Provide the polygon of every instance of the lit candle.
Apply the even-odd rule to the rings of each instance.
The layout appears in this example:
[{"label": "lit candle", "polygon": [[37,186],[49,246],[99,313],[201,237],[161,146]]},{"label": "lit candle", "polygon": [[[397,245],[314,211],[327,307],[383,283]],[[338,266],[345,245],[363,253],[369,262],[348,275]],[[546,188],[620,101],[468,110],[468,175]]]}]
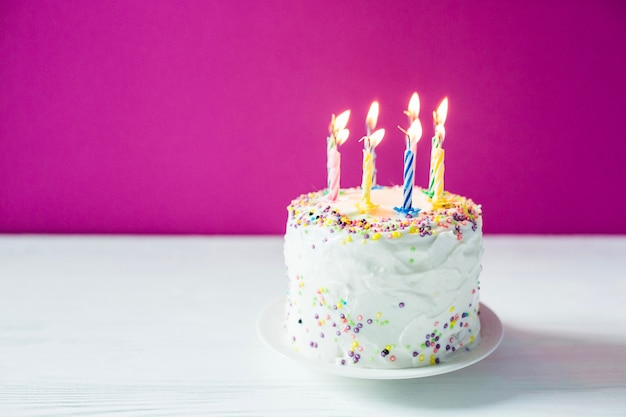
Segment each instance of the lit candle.
[{"label": "lit candle", "polygon": [[378,207],[371,202],[372,177],[373,171],[373,159],[372,152],[375,148],[382,140],[385,133],[385,129],[378,129],[369,136],[363,137],[362,140],[364,141],[363,160],[362,191],[362,202],[356,205],[362,213],[366,212]]},{"label": "lit candle", "polygon": [[341,156],[338,150],[338,146],[342,144],[348,139],[349,131],[346,127],[350,116],[350,110],[347,110],[336,117],[333,113],[329,127],[329,136],[327,139],[327,151],[328,199],[331,201],[336,201],[340,188],[340,162]]},{"label": "lit candle", "polygon": [[442,146],[445,136],[445,129],[444,124],[447,118],[448,106],[448,100],[446,96],[443,100],[435,112],[433,112],[433,116],[435,127],[435,134],[432,139],[431,158],[430,170],[429,189],[428,193],[434,203],[443,201],[444,181],[444,172],[445,168],[444,163],[444,150]]},{"label": "lit candle", "polygon": [[421,137],[422,133],[422,127],[419,119],[420,103],[418,93],[414,92],[409,100],[408,109],[403,112],[408,116],[410,126],[408,132],[398,126],[401,131],[405,133],[407,146],[404,155],[403,188],[403,202],[402,207],[393,207],[397,211],[409,215],[417,214],[421,209],[413,209],[412,204],[412,196],[414,185],[415,159],[417,144]]},{"label": "lit candle", "polygon": [[416,117],[411,124],[408,131],[406,131],[398,126],[406,135],[406,142],[407,146],[404,154],[403,189],[403,202],[402,207],[394,207],[395,210],[406,215],[413,215],[419,213],[420,209],[414,209],[412,205],[413,200],[412,196],[414,185],[415,159],[417,144],[421,137],[422,133],[421,121]]},{"label": "lit candle", "polygon": [[[376,128],[379,112],[379,103],[375,100],[371,105],[367,114],[366,119],[366,136],[369,137]],[[372,149],[372,161],[373,166],[372,173],[372,182],[373,186],[376,186],[377,180],[376,157],[375,149]]]}]

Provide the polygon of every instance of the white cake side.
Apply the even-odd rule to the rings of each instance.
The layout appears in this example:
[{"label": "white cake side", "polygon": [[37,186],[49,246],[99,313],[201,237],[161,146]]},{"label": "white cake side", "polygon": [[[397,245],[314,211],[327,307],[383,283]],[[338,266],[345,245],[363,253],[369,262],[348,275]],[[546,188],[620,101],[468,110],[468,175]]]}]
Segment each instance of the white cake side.
[{"label": "white cake side", "polygon": [[414,206],[422,210],[412,218],[393,211],[393,203],[401,200],[401,189],[397,187],[384,187],[372,191],[372,200],[381,206],[366,215],[355,208],[361,194],[358,189],[344,189],[338,202],[327,202],[323,191],[301,196],[290,204],[284,249],[289,283],[286,305],[285,325],[292,347],[303,355],[339,365],[373,368],[404,368],[431,365],[450,360],[479,344],[479,276],[481,269],[482,241],[482,214],[479,206],[460,196],[447,194],[448,206],[434,210],[428,199],[417,189],[415,193]]}]

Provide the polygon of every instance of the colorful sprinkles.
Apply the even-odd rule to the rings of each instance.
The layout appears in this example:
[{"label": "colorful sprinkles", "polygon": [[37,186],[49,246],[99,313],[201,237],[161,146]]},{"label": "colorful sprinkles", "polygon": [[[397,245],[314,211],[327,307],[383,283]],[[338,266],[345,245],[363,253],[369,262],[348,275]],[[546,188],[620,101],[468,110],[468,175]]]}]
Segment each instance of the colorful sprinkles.
[{"label": "colorful sprinkles", "polygon": [[347,236],[343,239],[343,243],[349,243],[353,241],[352,235],[361,235],[363,239],[375,241],[383,237],[394,239],[402,238],[405,233],[422,236],[431,236],[438,229],[452,230],[460,241],[462,237],[462,226],[470,224],[473,231],[477,230],[477,221],[482,215],[480,207],[467,198],[449,193],[444,194],[448,202],[446,207],[433,210],[423,210],[417,215],[410,217],[401,216],[385,217],[375,220],[362,216],[351,218],[332,207],[324,197],[324,191],[318,191],[302,195],[291,202],[288,208],[290,226],[295,228],[312,226],[327,227],[331,233],[340,231],[347,232]]},{"label": "colorful sprinkles", "polygon": [[[337,306],[347,306],[349,302],[341,298],[328,303],[318,303],[320,294],[326,294],[330,298],[329,289],[319,287],[312,303],[327,311],[314,313],[307,319],[298,318],[297,322],[301,325],[319,328],[318,332],[311,332],[306,328],[306,335],[318,334],[317,338],[307,340],[308,346],[312,349],[318,349],[320,343],[329,343],[336,342],[341,338],[347,337],[352,341],[340,362],[342,365],[355,364],[362,360],[363,355],[369,355],[369,362],[375,360],[375,356],[393,363],[398,359],[398,355],[408,355],[416,363],[426,362],[431,365],[438,365],[441,361],[441,354],[449,354],[461,349],[469,350],[475,339],[469,324],[470,317],[479,315],[479,311],[470,304],[468,309],[456,314],[454,305],[450,307],[451,317],[443,322],[439,320],[434,321],[432,331],[426,334],[421,343],[417,338],[415,345],[409,344],[404,346],[404,354],[401,350],[396,353],[396,344],[389,343],[376,349],[374,353],[366,349],[359,341],[358,337],[361,332],[368,332],[371,326],[386,326],[390,324],[389,320],[383,319],[383,312],[376,312],[371,318],[361,314],[353,315],[337,311]],[[405,308],[405,302],[398,302],[398,308]],[[296,336],[291,340],[296,346]],[[471,294],[476,294],[474,289]]]},{"label": "colorful sprinkles", "polygon": [[[424,319],[422,332],[399,339],[394,318],[413,314],[415,307],[413,299],[405,294],[399,295],[383,305],[372,308],[355,303],[349,292],[333,293],[334,284],[325,282],[323,287],[317,287],[312,277],[305,278],[302,274],[294,274],[288,300],[287,319],[295,332],[291,334],[294,348],[316,357],[331,349],[339,365],[371,366],[367,362],[385,363],[382,367],[403,367],[407,362],[415,366],[437,365],[454,352],[469,350],[477,339],[475,323],[478,319],[478,281],[465,291],[471,302],[446,306],[442,314],[437,313],[436,320]],[[348,244],[356,241],[364,244],[413,236],[426,237],[449,231],[459,241],[463,239],[463,233],[480,230],[482,212],[480,207],[467,198],[446,192],[444,196],[447,203],[432,210],[424,209],[412,216],[393,214],[388,216],[368,214],[345,214],[335,207],[348,207],[333,205],[325,197],[325,190],[301,195],[288,206],[288,228],[299,229],[298,233],[307,233],[323,229],[320,238],[306,248],[320,254],[326,243],[332,241]],[[423,260],[420,243],[415,239],[407,243],[404,261],[412,269]]]}]

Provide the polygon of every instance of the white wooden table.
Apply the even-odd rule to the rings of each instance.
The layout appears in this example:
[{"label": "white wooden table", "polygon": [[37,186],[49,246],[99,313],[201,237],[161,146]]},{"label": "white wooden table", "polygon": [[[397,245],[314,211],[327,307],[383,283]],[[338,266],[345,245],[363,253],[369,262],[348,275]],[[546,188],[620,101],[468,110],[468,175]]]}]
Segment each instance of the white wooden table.
[{"label": "white wooden table", "polygon": [[222,416],[411,416],[417,415],[510,416],[547,415],[580,416],[626,416],[626,237],[486,237],[481,299],[497,313],[504,325],[504,341],[495,353],[473,366],[449,374],[410,380],[358,380],[323,374],[301,367],[266,348],[256,335],[256,318],[266,305],[284,294],[287,282],[282,263],[282,237],[157,237],[0,236],[0,416],[84,416],[88,415],[147,416],[217,415]]}]

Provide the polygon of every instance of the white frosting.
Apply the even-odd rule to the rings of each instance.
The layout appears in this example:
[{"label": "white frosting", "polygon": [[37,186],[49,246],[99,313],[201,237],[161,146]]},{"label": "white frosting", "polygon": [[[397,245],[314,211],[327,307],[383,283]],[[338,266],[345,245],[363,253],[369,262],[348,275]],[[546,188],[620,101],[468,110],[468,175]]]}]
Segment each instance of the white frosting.
[{"label": "white frosting", "polygon": [[[344,190],[338,202],[328,203],[322,193],[313,194],[292,203],[285,239],[284,252],[289,280],[289,287],[286,304],[286,328],[294,348],[300,353],[326,362],[371,368],[401,368],[423,366],[447,360],[478,344],[480,332],[478,278],[481,270],[482,240],[480,208],[469,201],[462,200],[478,214],[473,220],[455,222],[456,228],[448,221],[450,210],[440,215],[432,211],[432,205],[419,189],[414,190],[414,206],[423,208],[421,223],[432,221],[432,235],[420,234],[418,228],[408,226],[406,217],[393,211],[393,204],[402,201],[401,188],[388,187],[372,191],[372,201],[381,207],[369,214],[360,214],[356,208],[361,192],[357,189]],[[340,218],[352,221],[352,227],[341,227],[327,219]],[[312,218],[311,224],[301,221],[306,215]],[[366,220],[362,226],[357,225],[360,219]],[[419,215],[412,220],[417,225]]]}]

